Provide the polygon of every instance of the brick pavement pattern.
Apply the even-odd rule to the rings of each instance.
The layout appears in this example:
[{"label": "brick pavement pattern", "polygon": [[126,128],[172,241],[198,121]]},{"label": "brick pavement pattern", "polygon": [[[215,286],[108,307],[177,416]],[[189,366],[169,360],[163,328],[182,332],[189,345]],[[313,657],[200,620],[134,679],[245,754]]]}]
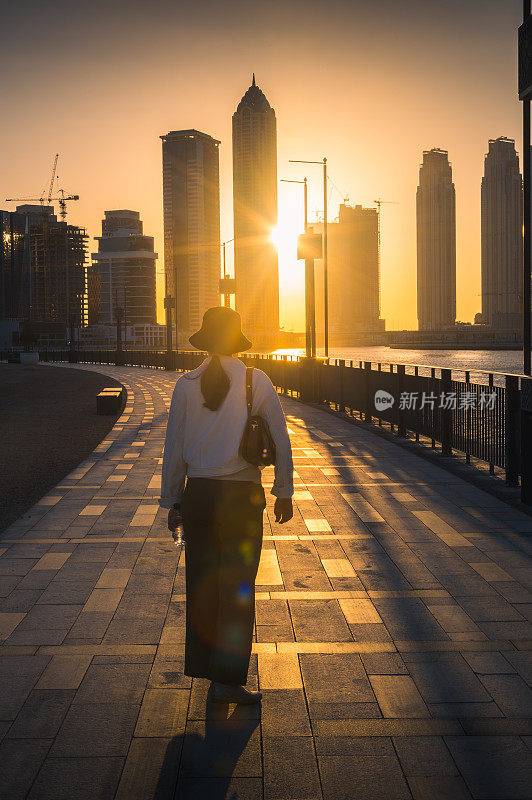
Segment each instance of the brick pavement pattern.
[{"label": "brick pavement pattern", "polygon": [[[236,798],[240,800],[466,800],[518,800],[532,797],[531,585],[530,552],[532,519],[432,464],[359,427],[289,399],[282,399],[295,452],[295,519],[281,527],[272,522],[273,497],[267,493],[264,546],[257,583],[256,626],[249,685],[263,692],[262,708],[206,705],[207,682],[183,677],[185,591],[183,558],[166,530],[166,514],[157,504],[167,412],[176,375],[145,368],[85,367],[119,379],[127,388],[127,406],[106,441],[0,537],[0,796],[15,800],[150,800]],[[264,470],[264,486],[272,485],[272,469]]]}]

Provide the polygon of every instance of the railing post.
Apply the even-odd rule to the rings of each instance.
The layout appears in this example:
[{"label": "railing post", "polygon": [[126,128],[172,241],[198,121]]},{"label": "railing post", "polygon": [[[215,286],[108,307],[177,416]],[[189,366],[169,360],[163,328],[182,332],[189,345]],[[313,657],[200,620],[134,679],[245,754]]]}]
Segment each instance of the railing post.
[{"label": "railing post", "polygon": [[364,377],[365,399],[364,421],[370,423],[371,423],[372,419],[372,409],[370,393],[370,376],[371,372],[372,362],[365,361],[364,364]]},{"label": "railing post", "polygon": [[401,409],[400,404],[400,399],[404,389],[405,364],[397,364],[397,422],[397,435],[405,439],[407,435],[404,409]]},{"label": "railing post", "polygon": [[520,405],[521,411],[520,451],[521,455],[521,501],[528,505],[532,505],[532,460],[529,455],[532,451],[532,378],[521,377],[521,401]]},{"label": "railing post", "polygon": [[520,406],[519,377],[516,375],[505,375],[505,382],[506,387],[505,398],[505,457],[506,483],[510,486],[519,486],[520,445]]},{"label": "railing post", "polygon": [[339,359],[337,363],[339,368],[339,386],[338,409],[341,413],[345,411],[344,398],[344,382],[345,364],[345,360]]},{"label": "railing post", "polygon": [[[444,456],[452,456],[452,426],[453,422],[452,413],[452,408],[441,408],[441,432],[442,438],[441,445],[442,449],[441,451]],[[441,369],[441,386],[442,392],[446,395],[451,392],[452,382],[452,374],[450,369]]]},{"label": "railing post", "polygon": [[314,403],[319,402],[319,389],[318,362],[312,358],[301,358],[300,362],[300,397],[303,402],[307,402]]}]

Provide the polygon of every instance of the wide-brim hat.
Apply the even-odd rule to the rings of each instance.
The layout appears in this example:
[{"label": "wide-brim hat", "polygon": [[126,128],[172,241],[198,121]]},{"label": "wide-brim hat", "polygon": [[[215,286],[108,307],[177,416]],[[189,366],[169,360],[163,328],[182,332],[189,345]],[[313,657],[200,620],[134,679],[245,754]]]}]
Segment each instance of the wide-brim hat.
[{"label": "wide-brim hat", "polygon": [[208,309],[204,314],[201,328],[189,338],[189,342],[198,350],[214,353],[228,354],[243,352],[251,348],[252,344],[242,332],[240,314],[231,308],[222,306],[217,306]]}]

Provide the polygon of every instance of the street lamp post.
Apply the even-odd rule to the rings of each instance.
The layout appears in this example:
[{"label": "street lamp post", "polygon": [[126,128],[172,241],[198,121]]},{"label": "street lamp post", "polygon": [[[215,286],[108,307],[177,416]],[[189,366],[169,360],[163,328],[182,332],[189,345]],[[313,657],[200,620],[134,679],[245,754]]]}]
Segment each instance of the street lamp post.
[{"label": "street lamp post", "polygon": [[323,257],[324,291],[324,349],[325,357],[328,358],[329,350],[328,301],[328,239],[327,204],[327,158],[323,157],[322,161],[289,160],[289,163],[321,164],[323,168],[323,185],[324,207],[323,244]]},{"label": "street lamp post", "polygon": [[220,292],[223,296],[224,301],[223,303],[225,307],[230,307],[231,303],[231,294],[234,294],[236,288],[234,279],[231,279],[226,270],[226,245],[234,241],[235,238],[222,242],[223,260],[223,268],[222,277],[220,281]]},{"label": "street lamp post", "polygon": [[532,95],[532,31],[531,0],[523,0],[523,23],[519,29],[519,98],[523,103],[523,372],[527,377],[521,379],[520,404],[521,468],[521,502],[532,506],[532,462],[530,458],[532,443],[532,408],[531,319],[531,265],[532,245],[531,236],[532,232],[531,217],[531,116],[530,103]]},{"label": "street lamp post", "polygon": [[530,107],[531,88],[530,83],[530,27],[531,0],[523,0],[523,24],[519,32],[520,36],[519,47],[519,96],[523,103],[523,273],[523,371],[525,375],[532,375],[531,350],[531,252],[531,200],[530,189],[531,167],[530,140],[531,136]]},{"label": "street lamp post", "polygon": [[169,369],[169,365],[172,349],[172,309],[174,306],[174,298],[168,294],[168,283],[167,276],[165,273],[165,291],[164,304],[165,314],[166,336],[167,364],[167,369]]}]

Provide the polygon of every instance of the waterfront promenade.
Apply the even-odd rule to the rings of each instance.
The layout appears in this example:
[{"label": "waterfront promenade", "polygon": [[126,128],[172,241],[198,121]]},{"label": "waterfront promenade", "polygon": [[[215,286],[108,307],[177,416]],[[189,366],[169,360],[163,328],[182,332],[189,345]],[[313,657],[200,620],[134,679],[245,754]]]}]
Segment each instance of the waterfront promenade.
[{"label": "waterfront promenade", "polygon": [[[532,519],[388,440],[317,409],[283,398],[294,450],[296,494],[294,520],[280,527],[272,521],[272,498],[267,489],[264,548],[258,575],[256,632],[249,684],[263,691],[262,709],[206,706],[206,681],[186,679],[182,674],[185,606],[184,563],[166,528],[166,514],[157,504],[167,411],[176,375],[156,370],[108,366],[67,367],[93,370],[121,381],[128,390],[127,407],[111,432],[90,456],[0,536],[0,797],[39,800],[203,800],[407,800],[525,800],[532,797],[531,738],[532,692],[530,560]],[[272,469],[267,469],[263,483],[272,485]]]}]

